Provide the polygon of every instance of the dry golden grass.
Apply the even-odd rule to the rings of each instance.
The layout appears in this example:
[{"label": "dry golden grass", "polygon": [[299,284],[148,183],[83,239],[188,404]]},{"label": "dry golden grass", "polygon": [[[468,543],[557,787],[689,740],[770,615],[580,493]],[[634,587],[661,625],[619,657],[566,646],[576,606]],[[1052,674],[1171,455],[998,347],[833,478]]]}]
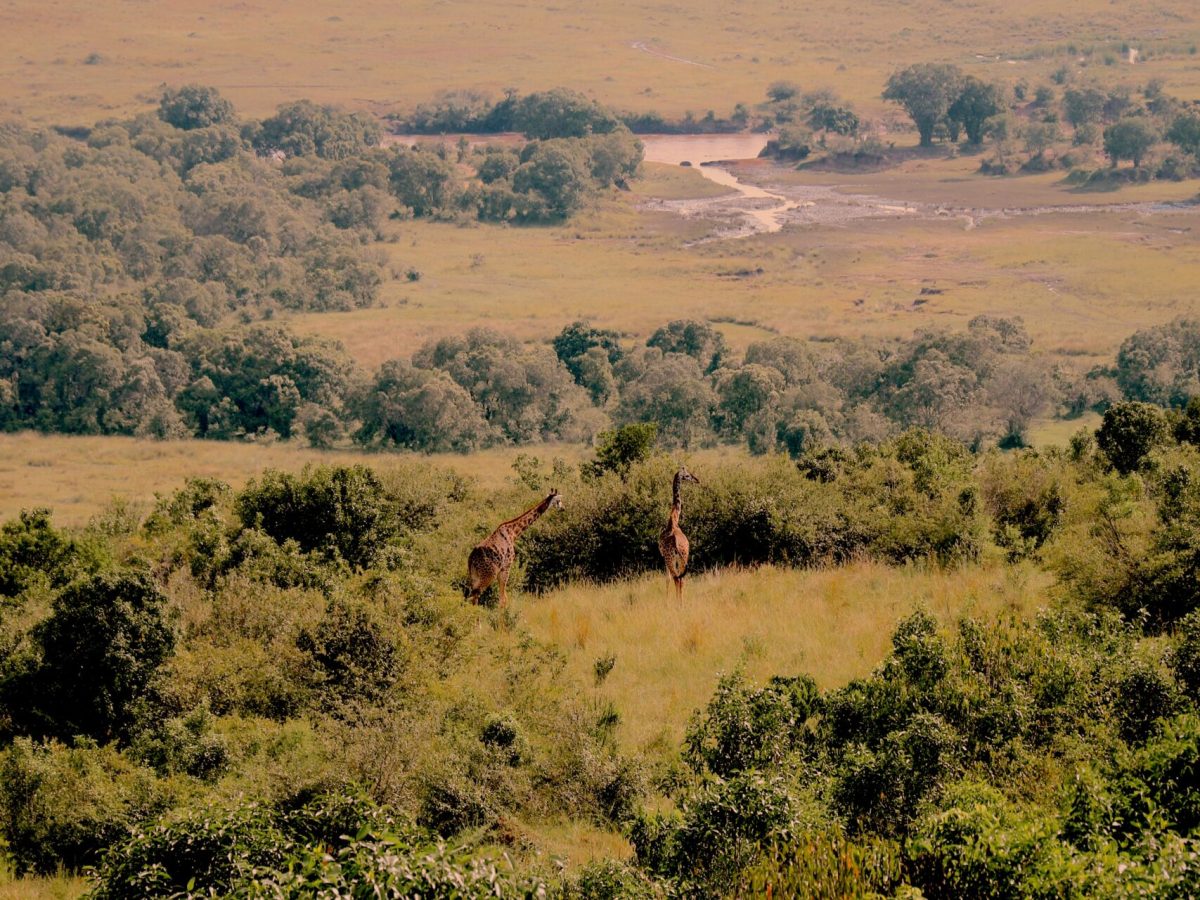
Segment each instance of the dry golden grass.
[{"label": "dry golden grass", "polygon": [[46,435],[26,432],[0,435],[0,520],[11,518],[22,509],[50,506],[60,527],[84,525],[116,497],[148,510],[157,493],[168,493],[180,487],[186,477],[216,477],[237,488],[269,468],[297,470],[310,463],[364,463],[384,472],[399,460],[425,459],[473,478],[484,488],[498,488],[513,476],[512,463],[519,452],[532,452],[547,462],[557,456],[576,463],[585,455],[582,446],[545,445],[527,449],[498,448],[465,456],[450,454],[419,457],[414,455],[315,450],[285,442],[268,445],[192,440],[162,442],[123,437],[85,437]]},{"label": "dry golden grass", "polygon": [[[863,219],[847,224],[793,226],[775,234],[686,246],[709,230],[706,223],[640,207],[641,197],[686,197],[699,175],[647,164],[648,179],[635,194],[616,194],[564,226],[540,228],[463,227],[433,222],[406,223],[401,241],[387,246],[394,270],[418,269],[420,282],[395,281],[385,287],[381,306],[357,312],[288,316],[298,331],[337,338],[364,367],[409,354],[426,341],[482,324],[526,340],[546,340],[580,317],[641,339],[672,318],[695,317],[747,323],[720,326],[736,350],[775,332],[799,337],[860,336],[906,337],[919,327],[960,327],[977,314],[1022,315],[1040,350],[1107,360],[1130,332],[1197,311],[1194,285],[1200,282],[1200,232],[1197,208],[1152,212],[1125,204],[1189,199],[1200,191],[1200,182],[1130,186],[1105,194],[1078,194],[1057,177],[991,178],[969,174],[977,161],[921,160],[882,173],[843,175],[771,170],[770,179],[804,178],[848,192],[946,206],[945,216]],[[1007,208],[1109,205],[1109,211],[1002,213]],[[998,212],[981,215],[966,211],[974,206]],[[942,292],[921,297],[923,287]]]},{"label": "dry golden grass", "polygon": [[64,876],[13,878],[9,872],[4,872],[0,877],[0,900],[74,900],[84,895],[90,883],[84,878]]},{"label": "dry golden grass", "polygon": [[[42,121],[89,124],[103,114],[125,114],[145,107],[163,84],[199,82],[217,85],[248,115],[266,114],[280,102],[303,97],[380,110],[413,104],[449,87],[537,89],[557,85],[579,88],[615,105],[676,115],[760,100],[765,85],[779,78],[836,89],[872,113],[879,109],[881,84],[892,70],[907,63],[932,60],[954,62],[990,78],[1037,81],[1066,61],[1067,45],[1108,47],[1111,65],[1096,57],[1088,74],[1105,82],[1162,77],[1186,96],[1200,96],[1200,72],[1188,50],[1200,37],[1196,5],[1188,0],[1071,1],[1048,5],[1032,0],[987,4],[933,0],[733,4],[712,0],[670,6],[643,0],[560,5],[502,0],[424,0],[403,4],[366,0],[334,6],[261,0],[256,3],[174,0],[170,3],[7,0],[0,37],[1,112],[20,112]],[[1123,40],[1153,53],[1143,66],[1117,63]]]},{"label": "dry golden grass", "polygon": [[895,622],[920,605],[948,624],[964,614],[1029,614],[1042,599],[1050,577],[1030,566],[979,566],[950,570],[889,567],[872,562],[826,570],[804,571],[766,567],[753,570],[724,570],[690,577],[682,606],[667,594],[666,577],[650,576],[603,586],[576,584],[542,596],[518,595],[514,601],[523,627],[559,648],[567,657],[569,676],[584,683],[593,680],[595,660],[614,654],[617,663],[596,693],[612,700],[622,716],[621,738],[630,749],[669,753],[679,746],[690,714],[708,701],[720,675],[741,668],[749,679],[762,681],[774,674],[811,674],[822,688],[836,687],[867,673],[886,655]]}]

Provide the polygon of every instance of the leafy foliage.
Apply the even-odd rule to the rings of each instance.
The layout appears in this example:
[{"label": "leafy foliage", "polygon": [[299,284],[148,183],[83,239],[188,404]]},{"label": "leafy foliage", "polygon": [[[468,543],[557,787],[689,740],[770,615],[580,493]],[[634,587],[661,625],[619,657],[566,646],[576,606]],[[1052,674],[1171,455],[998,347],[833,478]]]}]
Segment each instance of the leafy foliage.
[{"label": "leafy foliage", "polygon": [[30,630],[34,653],[6,675],[0,687],[7,716],[5,732],[68,739],[81,735],[104,741],[126,738],[134,721],[136,703],[145,695],[156,672],[175,647],[175,635],[164,596],[146,574],[132,571],[97,574],[69,585],[53,599],[50,615]]}]

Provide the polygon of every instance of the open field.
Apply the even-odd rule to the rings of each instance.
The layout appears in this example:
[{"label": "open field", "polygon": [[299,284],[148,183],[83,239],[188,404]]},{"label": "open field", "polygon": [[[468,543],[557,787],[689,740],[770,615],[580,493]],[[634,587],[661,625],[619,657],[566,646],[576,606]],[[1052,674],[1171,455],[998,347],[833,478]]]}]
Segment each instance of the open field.
[{"label": "open field", "polygon": [[[308,464],[363,464],[384,471],[402,461],[423,460],[470,477],[484,490],[496,490],[516,484],[513,463],[519,454],[530,454],[549,464],[557,458],[575,466],[590,455],[589,449],[579,445],[542,444],[523,448],[497,447],[467,455],[451,454],[425,455],[313,450],[294,441],[266,444],[204,440],[159,441],[117,436],[63,436],[25,432],[0,435],[0,522],[12,518],[23,509],[50,507],[57,526],[81,527],[117,499],[147,513],[158,495],[178,490],[188,477],[213,477],[239,488],[269,468],[298,471]],[[1100,416],[1091,414],[1073,420],[1040,420],[1030,430],[1035,445],[1064,444],[1079,428],[1096,429]],[[697,466],[727,463],[745,453],[740,447],[725,446],[680,454],[680,460]]]},{"label": "open field", "polygon": [[612,655],[617,661],[598,691],[622,712],[621,738],[634,750],[667,754],[680,746],[689,717],[711,697],[719,676],[739,669],[754,683],[776,675],[811,674],[824,690],[869,673],[886,655],[896,621],[922,606],[949,626],[962,615],[997,616],[1030,614],[1043,600],[1051,576],[1030,566],[974,566],[945,570],[863,563],[833,569],[812,571],[778,569],[726,570],[689,577],[682,606],[667,595],[665,578],[657,575],[609,585],[576,584],[538,597],[518,596],[515,602],[523,625],[567,655],[570,676],[585,683],[593,678],[595,660]]},{"label": "open field", "polygon": [[[1181,96],[1200,97],[1200,67],[1194,54],[1200,31],[1197,6],[1190,2],[1079,0],[1051,5],[1025,0],[1004,4],[949,4],[935,0],[789,3],[728,3],[706,0],[676,6],[648,2],[562,3],[425,0],[400,5],[374,0],[330,6],[274,2],[87,3],[82,0],[6,0],[0,42],[0,113],[20,113],[43,122],[87,124],[104,115],[123,115],[146,107],[162,84],[201,82],[217,86],[247,114],[262,115],[281,102],[305,97],[380,111],[413,104],[447,88],[477,88],[497,93],[509,86],[533,89],[560,85],[581,89],[612,105],[673,115],[759,101],[765,85],[778,79],[834,88],[873,114],[881,109],[878,95],[886,75],[903,64],[933,60],[957,63],[990,78],[1036,80],[1093,46],[1090,71],[1100,80],[1165,78]],[[1122,46],[1141,47],[1144,64],[1126,65]]]},{"label": "open field", "polygon": [[789,227],[775,234],[691,245],[712,230],[711,224],[645,206],[653,200],[711,196],[713,185],[697,172],[647,163],[646,176],[630,194],[617,193],[565,226],[517,229],[424,222],[405,223],[400,241],[386,247],[394,269],[421,271],[420,282],[397,280],[385,286],[382,305],[357,312],[289,316],[298,331],[340,339],[364,367],[409,354],[427,340],[483,324],[523,339],[547,340],[576,318],[642,338],[670,319],[689,317],[748,324],[721,325],[735,350],[775,332],[798,337],[903,336],[929,326],[961,327],[978,313],[1023,316],[1039,350],[1106,361],[1130,332],[1196,311],[1195,284],[1200,283],[1200,207],[1154,210],[1152,203],[1193,200],[1200,191],[1200,182],[1155,182],[1098,194],[1075,191],[1056,174],[1001,179],[975,175],[977,158],[911,160],[894,169],[873,173],[795,172],[780,166],[744,166],[750,177],[789,190],[802,181],[846,193],[922,205],[918,213]]}]

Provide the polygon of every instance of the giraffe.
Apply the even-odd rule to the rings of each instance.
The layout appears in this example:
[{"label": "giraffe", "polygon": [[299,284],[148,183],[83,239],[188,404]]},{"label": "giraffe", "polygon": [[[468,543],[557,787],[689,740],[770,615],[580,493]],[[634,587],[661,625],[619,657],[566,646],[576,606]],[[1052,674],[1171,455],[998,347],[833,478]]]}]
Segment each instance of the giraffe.
[{"label": "giraffe", "polygon": [[563,505],[557,489],[553,489],[546,498],[520,515],[499,525],[489,536],[471,551],[468,561],[468,586],[465,596],[473,603],[478,603],[483,592],[494,582],[498,582],[501,609],[507,604],[507,584],[510,567],[515,557],[515,542],[522,533],[548,509],[553,508],[561,509]]},{"label": "giraffe", "polygon": [[[682,483],[689,482],[699,485],[700,481],[686,469],[683,465],[676,473],[673,480],[673,500],[669,518],[659,537],[659,548],[664,560],[668,576],[674,584],[678,601],[682,601],[683,581],[687,566],[689,551],[689,542],[680,527],[682,513],[681,490]],[[668,597],[670,592],[670,585],[668,585]]]}]

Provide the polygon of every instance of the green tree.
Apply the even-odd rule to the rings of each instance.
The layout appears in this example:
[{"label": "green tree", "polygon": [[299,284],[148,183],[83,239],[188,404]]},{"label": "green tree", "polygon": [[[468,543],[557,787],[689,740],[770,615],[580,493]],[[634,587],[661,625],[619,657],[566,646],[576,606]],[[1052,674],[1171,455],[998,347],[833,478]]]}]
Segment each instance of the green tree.
[{"label": "green tree", "polygon": [[193,130],[230,122],[234,119],[234,109],[231,103],[223,98],[215,88],[194,84],[166,90],[159,101],[158,118],[180,130]]},{"label": "green tree", "polygon": [[1072,127],[1078,129],[1098,122],[1103,115],[1107,96],[1101,91],[1093,87],[1067,89],[1063,96],[1063,109],[1065,117]]},{"label": "green tree", "polygon": [[647,346],[659,349],[664,353],[678,353],[690,356],[698,362],[706,373],[710,373],[719,368],[728,351],[723,336],[708,323],[689,319],[682,319],[673,321],[656,330],[647,342]]},{"label": "green tree", "polygon": [[586,353],[593,348],[600,348],[612,364],[616,362],[622,357],[618,334],[614,331],[594,328],[587,321],[577,321],[565,327],[553,340],[552,345],[556,355],[578,381],[580,377],[582,361]]},{"label": "green tree", "polygon": [[490,431],[471,395],[444,372],[417,369],[403,359],[385,362],[354,405],[355,413],[361,424],[355,436],[357,442],[368,445],[392,446],[427,452],[466,452],[489,443]]},{"label": "green tree", "polygon": [[581,137],[612,132],[618,128],[620,121],[614,114],[579,92],[561,88],[530,94],[517,100],[513,112],[513,127],[522,132],[530,139],[543,140],[555,138]]},{"label": "green tree", "polygon": [[893,74],[889,79],[883,93],[883,98],[895,102],[903,107],[912,119],[919,133],[921,146],[931,146],[934,128],[945,119],[951,105],[959,95],[963,79],[962,71],[953,65],[924,63],[914,65]]},{"label": "green tree", "polygon": [[1121,161],[1126,159],[1131,160],[1135,168],[1139,166],[1145,155],[1159,140],[1159,134],[1152,124],[1142,117],[1126,117],[1105,129],[1103,137],[1104,151],[1110,158],[1114,167]]},{"label": "green tree", "polygon": [[824,131],[846,136],[852,136],[857,135],[860,125],[859,117],[850,109],[829,103],[818,103],[809,111],[808,122],[809,126],[815,131]]},{"label": "green tree", "polygon": [[1178,116],[1173,120],[1165,135],[1166,139],[1177,146],[1183,151],[1200,161],[1200,116],[1195,113],[1187,113]]},{"label": "green tree", "polygon": [[670,353],[648,360],[639,375],[625,385],[614,417],[623,423],[654,422],[658,424],[661,436],[669,443],[686,447],[711,439],[711,412],[716,400],[710,384],[694,358],[678,353]]},{"label": "green tree", "polygon": [[595,458],[585,465],[585,473],[598,477],[606,472],[614,472],[624,478],[634,464],[648,460],[653,453],[657,442],[658,426],[653,422],[628,424],[616,429],[599,432],[596,438]]},{"label": "green tree", "polygon": [[31,631],[38,658],[27,670],[10,675],[0,689],[13,721],[11,727],[20,733],[69,740],[80,734],[102,742],[126,738],[133,723],[135,704],[145,696],[156,670],[173,652],[175,638],[166,599],[147,575],[130,571],[101,573],[69,585],[52,601],[51,614]]},{"label": "green tree", "polygon": [[400,148],[388,160],[390,190],[403,205],[409,207],[415,216],[429,216],[450,208],[455,195],[457,180],[454,164],[427,150]]},{"label": "green tree", "polygon": [[736,369],[721,370],[716,373],[716,392],[719,399],[716,412],[722,431],[729,436],[740,437],[744,430],[747,420],[774,405],[785,387],[783,375],[774,368],[753,363],[748,363]]},{"label": "green tree", "polygon": [[520,219],[533,222],[565,219],[578,210],[587,197],[591,184],[588,161],[582,148],[565,141],[531,142],[522,153],[522,163],[512,176],[512,188],[521,198],[517,213]]},{"label": "green tree", "polygon": [[999,86],[987,83],[973,76],[967,76],[963,81],[958,95],[947,110],[947,116],[951,121],[961,124],[970,144],[977,145],[982,144],[986,122],[1004,110],[1003,94]]},{"label": "green tree", "polygon": [[75,543],[51,525],[49,509],[22,510],[18,518],[4,523],[0,530],[0,596],[14,597],[40,580],[55,588],[64,586],[75,574],[74,567],[78,555]]},{"label": "green tree", "polygon": [[270,469],[259,479],[253,481],[236,497],[235,506],[239,517],[246,528],[259,528],[278,542],[294,541],[304,552],[316,552],[358,568],[367,567],[401,528],[392,500],[376,474],[363,465],[306,467],[299,475]]},{"label": "green tree", "polygon": [[1140,401],[1128,401],[1113,405],[1105,412],[1102,423],[1096,434],[1097,445],[1105,454],[1115,469],[1122,474],[1127,474],[1137,469],[1145,457],[1156,447],[1164,443],[1169,434],[1167,419],[1161,408]]},{"label": "green tree", "polygon": [[332,106],[316,104],[306,99],[280,106],[275,115],[262,122],[254,140],[257,149],[268,152],[277,151],[289,156],[315,155],[325,159],[339,160],[358,154],[380,143],[381,131],[378,123],[373,117],[360,113],[346,113]]}]

